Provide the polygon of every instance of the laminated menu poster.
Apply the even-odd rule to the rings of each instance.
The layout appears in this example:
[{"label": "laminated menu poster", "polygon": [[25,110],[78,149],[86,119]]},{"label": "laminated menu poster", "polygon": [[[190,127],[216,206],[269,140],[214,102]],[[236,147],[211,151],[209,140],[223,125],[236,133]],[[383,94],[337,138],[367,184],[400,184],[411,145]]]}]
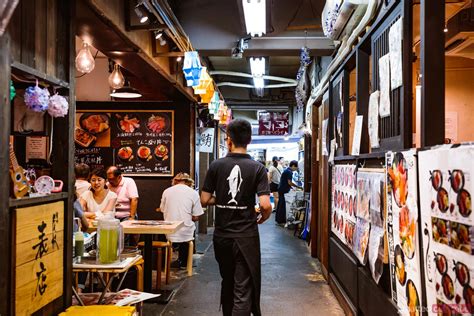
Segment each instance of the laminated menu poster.
[{"label": "laminated menu poster", "polygon": [[356,165],[337,165],[333,167],[332,174],[332,220],[331,229],[334,234],[351,249],[353,249],[354,243],[354,235],[356,220],[355,216],[357,199],[356,182]]},{"label": "laminated menu poster", "polygon": [[384,249],[383,239],[384,235],[384,225],[383,220],[384,212],[384,204],[383,197],[385,178],[385,169],[359,169],[357,173],[357,194],[356,231],[354,245],[354,253],[362,264],[365,264],[366,258],[366,251],[369,250],[368,258],[370,270],[375,281],[378,282],[383,269]]},{"label": "laminated menu poster", "polygon": [[423,231],[423,250],[425,269],[425,283],[428,311],[429,315],[441,315],[474,314],[474,214],[472,210],[472,204],[471,195],[474,190],[474,145],[455,148],[441,148],[423,151],[419,153],[419,170],[421,220]]},{"label": "laminated menu poster", "polygon": [[83,162],[89,164],[91,168],[98,167],[117,166],[124,174],[140,176],[172,176],[174,171],[174,110],[155,110],[153,111],[108,111],[78,112],[76,118],[75,136],[76,150],[76,162]]},{"label": "laminated menu poster", "polygon": [[387,209],[387,220],[386,224],[388,237],[391,281],[392,291],[392,299],[397,304],[400,315],[421,315],[422,299],[422,294],[419,244],[417,195],[417,172],[416,149],[402,152],[387,152],[386,160],[387,189],[386,193]]}]

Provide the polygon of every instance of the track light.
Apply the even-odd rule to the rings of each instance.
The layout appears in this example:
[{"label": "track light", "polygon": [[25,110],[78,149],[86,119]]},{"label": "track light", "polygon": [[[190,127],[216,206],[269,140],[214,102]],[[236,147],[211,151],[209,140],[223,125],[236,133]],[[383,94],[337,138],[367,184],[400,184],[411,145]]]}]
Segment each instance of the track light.
[{"label": "track light", "polygon": [[160,46],[165,46],[167,43],[163,36],[162,36],[158,38]]},{"label": "track light", "polygon": [[176,59],[177,62],[181,62],[182,61],[182,57],[180,56],[179,55]]},{"label": "track light", "polygon": [[136,5],[134,10],[139,19],[140,23],[142,23],[142,24],[148,21],[149,17],[148,16],[148,12],[144,6],[143,3],[140,3]]},{"label": "track light", "polygon": [[155,40],[156,38],[157,40],[161,38],[163,35],[163,31],[159,30],[155,30],[154,32],[155,36]]}]

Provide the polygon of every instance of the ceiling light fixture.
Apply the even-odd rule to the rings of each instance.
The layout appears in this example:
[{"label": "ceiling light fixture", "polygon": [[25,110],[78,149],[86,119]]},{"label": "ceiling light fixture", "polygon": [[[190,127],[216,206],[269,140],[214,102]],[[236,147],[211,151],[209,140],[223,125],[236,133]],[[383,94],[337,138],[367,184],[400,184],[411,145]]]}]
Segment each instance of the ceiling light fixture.
[{"label": "ceiling light fixture", "polygon": [[136,89],[130,86],[129,82],[127,81],[126,81],[124,86],[121,88],[113,90],[111,94],[109,95],[115,98],[138,98],[142,97],[142,94]]},{"label": "ceiling light fixture", "polygon": [[162,36],[160,37],[159,37],[158,41],[159,39],[159,42],[160,46],[165,46],[167,43],[164,37]]},{"label": "ceiling light fixture", "polygon": [[179,55],[176,59],[177,62],[181,62],[182,61],[182,57],[180,56]]},{"label": "ceiling light fixture", "polygon": [[119,89],[123,87],[125,83],[125,79],[121,71],[120,72],[120,67],[117,63],[116,65],[115,63],[113,72],[109,75],[108,80],[109,84],[112,89]]},{"label": "ceiling light fixture", "polygon": [[445,33],[449,32],[448,31],[447,21],[445,24],[444,31],[443,29],[444,33]]},{"label": "ceiling light fixture", "polygon": [[90,73],[94,68],[95,66],[95,61],[90,51],[90,49],[88,43],[84,42],[83,42],[83,46],[76,56],[75,63],[76,69],[84,74]]},{"label": "ceiling light fixture", "polygon": [[157,40],[161,38],[163,35],[163,31],[159,30],[155,30],[154,32],[155,36],[155,40],[156,38]]},{"label": "ceiling light fixture", "polygon": [[140,23],[142,23],[142,24],[148,21],[149,17],[148,16],[148,12],[144,6],[142,2],[140,2],[135,6],[134,10],[139,19]]},{"label": "ceiling light fixture", "polygon": [[258,58],[252,58],[254,57],[250,58],[250,64],[251,72],[253,77],[254,87],[257,89],[263,89],[265,85],[264,82],[263,76],[265,73],[265,59],[264,57]]},{"label": "ceiling light fixture", "polygon": [[244,13],[245,22],[247,33],[253,36],[261,36],[266,33],[266,0],[242,0],[242,4]]}]

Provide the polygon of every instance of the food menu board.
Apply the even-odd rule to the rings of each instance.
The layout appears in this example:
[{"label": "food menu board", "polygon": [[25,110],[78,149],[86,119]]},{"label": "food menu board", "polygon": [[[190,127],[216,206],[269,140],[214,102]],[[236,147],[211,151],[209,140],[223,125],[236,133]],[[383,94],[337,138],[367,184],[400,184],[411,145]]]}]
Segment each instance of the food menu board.
[{"label": "food menu board", "polygon": [[430,315],[441,315],[474,314],[474,214],[472,210],[471,194],[474,190],[474,145],[455,148],[441,148],[419,152],[419,161],[420,169],[419,173],[421,218],[423,231],[423,243],[425,271],[425,283],[428,311]]},{"label": "food menu board", "polygon": [[[383,266],[383,236],[384,232],[383,223],[383,210],[384,206],[382,194],[384,186],[384,180],[385,178],[384,169],[359,169],[357,172],[357,202],[355,239],[353,251],[356,256],[362,264],[366,264],[366,254],[369,244],[369,236],[373,235],[375,239],[371,241],[371,247],[374,247],[373,255],[370,259],[371,263],[370,266],[372,272],[375,272],[375,267]],[[381,256],[378,255],[381,249]]]},{"label": "food menu board", "polygon": [[88,163],[92,168],[116,165],[124,174],[140,176],[173,176],[174,158],[174,110],[155,110],[153,111],[110,111],[78,112],[76,118],[75,134],[76,152],[76,162]]},{"label": "food menu board", "polygon": [[332,218],[331,231],[343,242],[350,248],[352,249],[354,244],[354,235],[356,220],[357,199],[356,182],[356,165],[335,165],[332,170]]},{"label": "food menu board", "polygon": [[389,249],[390,268],[392,292],[392,299],[398,305],[400,315],[421,315],[422,297],[418,224],[417,189],[417,172],[416,149],[402,152],[387,152],[386,157],[386,163],[387,189],[386,193],[387,207],[387,229]]}]

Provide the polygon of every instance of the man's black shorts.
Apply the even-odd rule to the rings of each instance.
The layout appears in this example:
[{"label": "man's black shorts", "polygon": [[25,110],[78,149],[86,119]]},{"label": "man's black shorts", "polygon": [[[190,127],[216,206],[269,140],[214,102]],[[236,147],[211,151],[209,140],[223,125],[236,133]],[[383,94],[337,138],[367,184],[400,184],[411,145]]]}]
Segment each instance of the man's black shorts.
[{"label": "man's black shorts", "polygon": [[271,182],[273,183],[270,183],[270,190],[273,194],[273,192],[278,192],[278,187],[279,185],[275,183]]}]

